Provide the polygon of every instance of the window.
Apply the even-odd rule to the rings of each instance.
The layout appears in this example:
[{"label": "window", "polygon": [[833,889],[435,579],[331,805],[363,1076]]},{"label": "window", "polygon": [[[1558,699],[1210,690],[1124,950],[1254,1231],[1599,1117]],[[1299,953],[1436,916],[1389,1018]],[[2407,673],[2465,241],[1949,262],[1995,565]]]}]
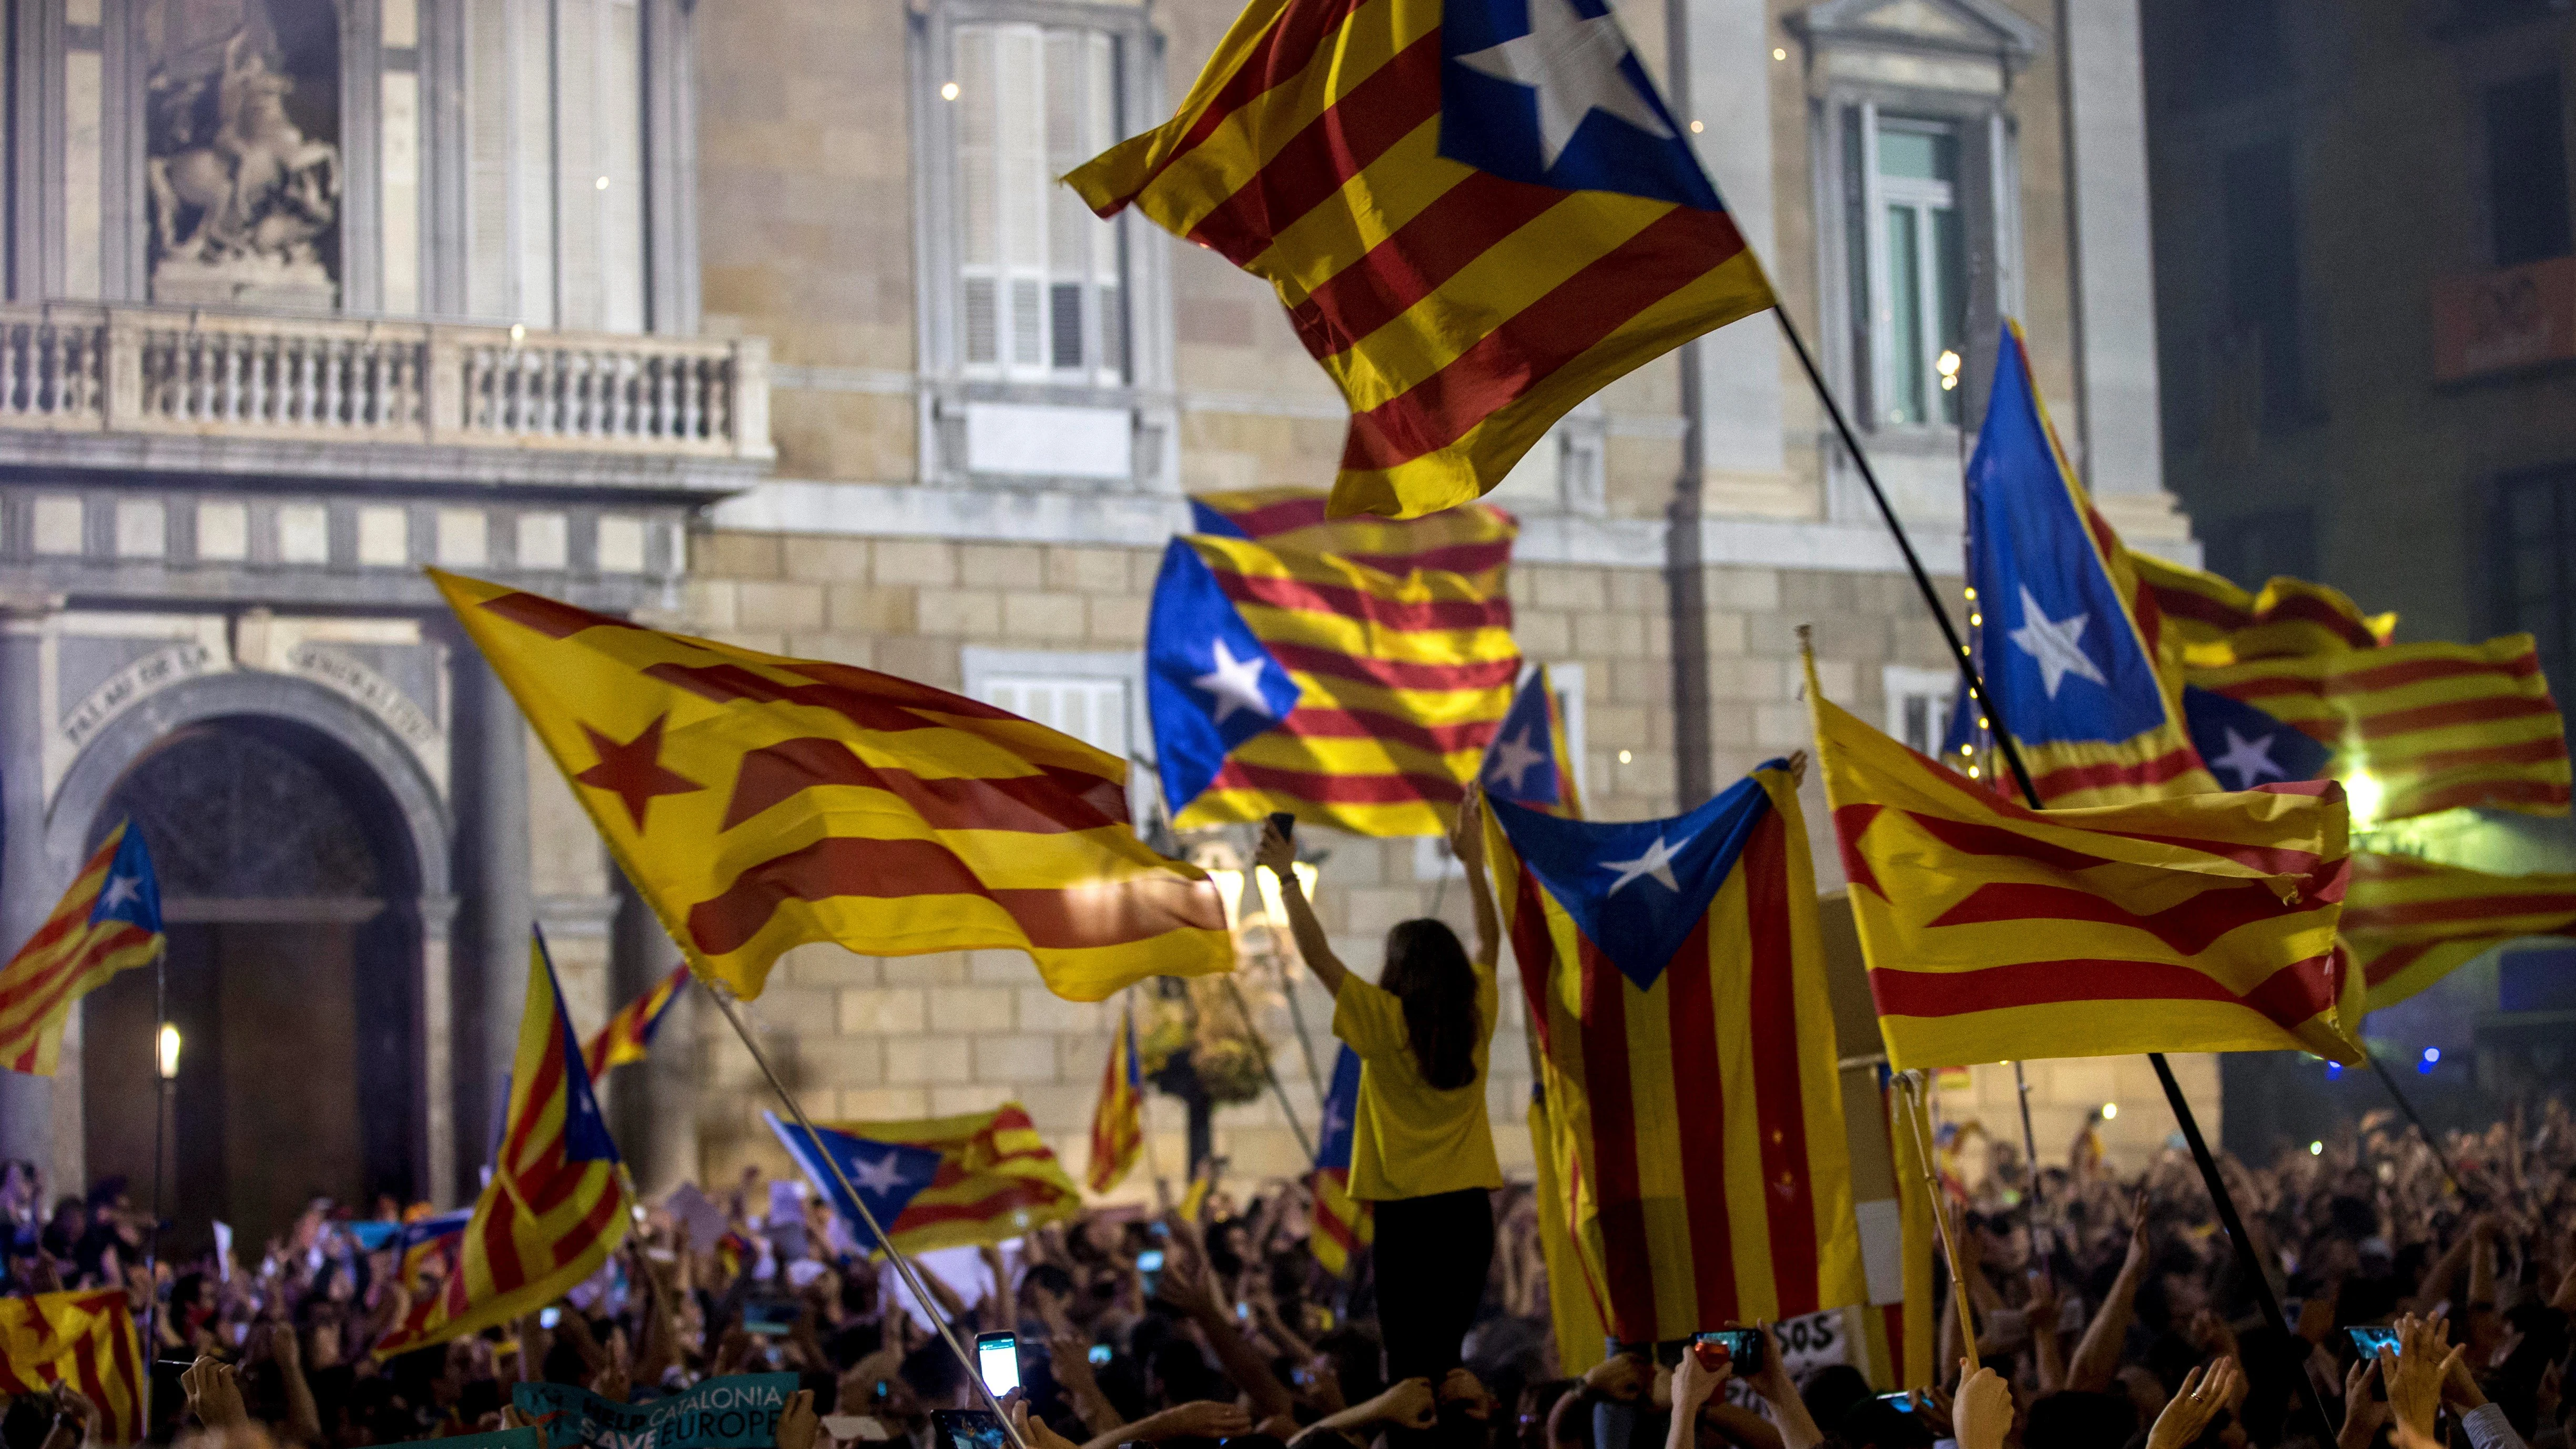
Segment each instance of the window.
[{"label": "window", "polygon": [[[1866,102],[1842,110],[1843,243],[1855,391],[1866,399],[1860,411],[1878,427],[1958,425],[1962,422],[1972,264],[1999,274],[1991,253],[2000,232],[1991,185],[1974,185],[2000,141],[1986,126],[1957,120],[1890,114]],[[1978,327],[1990,326],[1997,296],[1977,304]]]},{"label": "window", "polygon": [[1059,730],[1131,763],[1127,786],[1133,824],[1142,832],[1156,816],[1156,800],[1150,736],[1143,714],[1143,656],[1133,653],[1021,650],[968,646],[961,651],[962,694]]},{"label": "window", "polygon": [[2267,579],[2283,575],[2305,579],[2317,578],[2314,517],[2308,509],[2298,508],[2266,511],[2213,521],[2203,527],[2206,562],[2210,570],[2250,590],[2260,588]]},{"label": "window", "polygon": [[1956,670],[1892,665],[1884,667],[1882,678],[1886,710],[1886,733],[1925,755],[1938,755],[1948,732],[1951,710],[1963,684]]},{"label": "window", "polygon": [[2486,89],[2484,99],[2489,223],[2496,266],[2507,267],[2567,254],[2571,247],[2565,128],[2560,76],[2552,71]]},{"label": "window", "polygon": [[2576,672],[2576,552],[2576,470],[2561,468],[2510,476],[2500,481],[2495,508],[2496,566],[2494,570],[2499,631],[2525,631],[2534,635],[2543,669],[2559,690]]},{"label": "window", "polygon": [[2257,347],[2264,415],[2268,425],[2294,424],[2308,420],[2301,320],[2297,201],[2288,139],[2278,138],[2233,148],[2222,157],[2221,177],[2228,315],[2238,339]]},{"label": "window", "polygon": [[1071,189],[1055,181],[1117,140],[1117,54],[1112,38],[1098,31],[1027,24],[971,24],[955,30],[953,71],[940,92],[956,109],[960,310],[964,361],[970,374],[1115,384],[1126,376],[1124,292],[1117,230],[1091,214]]},{"label": "window", "polygon": [[471,0],[464,11],[467,76],[468,239],[467,309],[475,317],[574,330],[637,332],[645,327],[642,46],[639,0]]},{"label": "window", "polygon": [[1121,757],[1129,755],[1126,681],[1118,679],[997,674],[984,678],[980,694],[983,701],[1068,734]]}]

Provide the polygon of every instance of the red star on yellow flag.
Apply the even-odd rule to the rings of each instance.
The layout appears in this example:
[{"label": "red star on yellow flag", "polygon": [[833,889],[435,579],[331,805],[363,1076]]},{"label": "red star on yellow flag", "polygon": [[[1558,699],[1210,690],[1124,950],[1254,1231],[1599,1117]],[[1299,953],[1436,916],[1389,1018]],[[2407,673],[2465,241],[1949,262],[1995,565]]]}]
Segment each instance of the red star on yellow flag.
[{"label": "red star on yellow flag", "polygon": [[650,801],[657,796],[691,793],[706,787],[659,764],[665,720],[668,712],[658,716],[632,740],[621,744],[584,722],[581,727],[599,761],[573,778],[578,782],[619,796],[638,831],[644,830]]}]

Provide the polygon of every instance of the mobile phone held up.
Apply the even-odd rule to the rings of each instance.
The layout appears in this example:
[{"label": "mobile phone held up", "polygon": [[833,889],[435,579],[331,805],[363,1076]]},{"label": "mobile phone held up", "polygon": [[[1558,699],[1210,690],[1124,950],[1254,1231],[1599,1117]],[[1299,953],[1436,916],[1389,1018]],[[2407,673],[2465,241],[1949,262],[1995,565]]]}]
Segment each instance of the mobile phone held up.
[{"label": "mobile phone held up", "polygon": [[540,1310],[538,1319],[540,1328],[550,1331],[556,1328],[560,1322],[562,1309],[557,1306],[550,1306]]},{"label": "mobile phone held up", "polygon": [[1009,1439],[1000,1417],[989,1410],[939,1410],[932,1413],[933,1449],[1008,1449]]},{"label": "mobile phone held up", "polygon": [[1150,1299],[1156,1294],[1160,1275],[1165,1263],[1165,1253],[1161,1248],[1145,1249],[1137,1255],[1136,1264],[1144,1296]]},{"label": "mobile phone held up", "polygon": [[2394,1328],[2369,1326],[2353,1326],[2346,1329],[2350,1340],[2359,1354],[2365,1358],[2375,1358],[2383,1346],[2394,1352],[2402,1352],[2399,1336]]},{"label": "mobile phone held up", "polygon": [[1718,1365],[1712,1361],[1722,1354],[1736,1376],[1747,1377],[1762,1370],[1763,1337],[1756,1329],[1725,1329],[1699,1332],[1693,1336],[1693,1347],[1703,1366],[1713,1368]]},{"label": "mobile phone held up", "polygon": [[1021,1387],[1015,1334],[1008,1331],[979,1333],[976,1340],[977,1364],[986,1388],[997,1399]]}]

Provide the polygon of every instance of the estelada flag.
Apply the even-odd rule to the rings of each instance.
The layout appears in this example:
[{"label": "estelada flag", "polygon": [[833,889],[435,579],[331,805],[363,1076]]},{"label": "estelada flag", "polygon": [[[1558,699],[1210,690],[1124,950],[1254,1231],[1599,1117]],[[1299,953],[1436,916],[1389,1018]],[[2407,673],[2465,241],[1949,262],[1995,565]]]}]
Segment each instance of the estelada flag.
[{"label": "estelada flag", "polygon": [[1361,1080],[1361,1058],[1347,1043],[1340,1045],[1322,1109],[1313,1176],[1313,1220],[1309,1244],[1318,1263],[1335,1278],[1347,1276],[1355,1253],[1373,1240],[1373,1204],[1350,1195],[1349,1182]]},{"label": "estelada flag", "polygon": [[1104,1068],[1090,1134],[1086,1180],[1093,1193],[1107,1193],[1127,1175],[1142,1152],[1144,1132],[1142,1117],[1143,1088],[1141,1058],[1137,1048],[1132,1001],[1124,1010]]},{"label": "estelada flag", "polygon": [[888,1229],[894,1247],[906,1252],[997,1243],[1020,1236],[1032,1228],[1077,1216],[1083,1208],[1080,1191],[1035,1129],[1024,1107],[1009,1101],[993,1111],[907,1121],[822,1123],[817,1126],[871,1143],[934,1151],[941,1157],[929,1184],[911,1196]]},{"label": "estelada flag", "polygon": [[517,700],[618,859],[697,973],[757,997],[777,956],[795,945],[829,940],[866,955],[906,955],[979,948],[1022,948],[1057,995],[1093,1001],[1148,975],[1202,975],[1232,967],[1224,910],[1203,871],[1148,849],[1128,826],[1127,761],[995,707],[867,669],[773,655],[649,629],[535,594],[430,570],[458,618]]},{"label": "estelada flag", "polygon": [[109,832],[42,925],[0,971],[0,1066],[22,1073],[50,1077],[57,1066],[64,1025],[77,1001],[122,971],[149,963],[165,945],[156,877],[141,831],[122,821]]},{"label": "estelada flag", "polygon": [[2503,809],[2538,815],[2564,815],[2570,803],[2570,766],[2561,714],[2543,673],[2532,635],[2514,634],[2475,644],[2428,642],[2259,660],[2187,673],[2186,716],[2214,773],[2238,785],[2269,779],[2335,778],[2345,784],[2356,823],[2369,825],[2455,808]]},{"label": "estelada flag", "polygon": [[2038,812],[2013,804],[1880,733],[1823,698],[1810,661],[1807,682],[1825,781],[1882,1034],[1896,1070],[1995,1062],[2042,1053],[2064,1057],[2160,1052],[2298,1049],[2357,1065],[2362,987],[2334,945],[2349,866],[2343,791],[2331,782],[2281,785],[2106,807]]},{"label": "estelada flag", "polygon": [[2350,597],[2329,586],[2287,576],[2273,576],[2254,594],[2216,574],[2131,550],[2127,561],[2154,600],[2164,628],[2166,646],[2188,667],[2216,667],[2255,659],[2373,649],[2388,643],[2398,619],[2395,613],[2365,614]]},{"label": "estelada flag", "polygon": [[380,1359],[503,1323],[553,1303],[599,1268],[631,1228],[633,1200],[625,1172],[596,1101],[541,933],[532,933],[530,965],[517,1048],[512,1063],[504,1131],[459,1246],[455,1266],[436,1295],[420,1303],[372,1351]]},{"label": "estelada flag", "polygon": [[1685,816],[1616,824],[1563,820],[1502,801],[1489,801],[1488,860],[1542,1050],[1542,1083],[1555,1131],[1570,1141],[1571,1235],[1595,1277],[1611,1333],[1624,1342],[1675,1339],[1733,1322],[1774,1321],[1868,1301],[1807,837],[1786,762],[1775,761]]},{"label": "estelada flag", "polygon": [[1524,680],[1487,753],[1478,783],[1488,799],[1502,799],[1563,818],[1580,819],[1582,813],[1573,752],[1568,740],[1562,705],[1550,682],[1546,666],[1537,666]]},{"label": "estelada flag", "polygon": [[831,1204],[857,1243],[872,1253],[881,1246],[870,1221],[891,1233],[905,1207],[932,1183],[944,1159],[937,1151],[912,1145],[876,1141],[839,1129],[819,1126],[809,1133],[764,1110],[763,1118],[823,1200]]},{"label": "estelada flag", "polygon": [[2493,947],[2520,937],[2576,935],[2576,874],[2502,876],[2410,857],[2355,851],[2353,873],[2341,923],[2341,939],[2366,985],[2368,1010],[2376,1010],[2407,999]]},{"label": "estelada flag", "polygon": [[1418,570],[1399,578],[1334,556],[1282,551],[1235,539],[1186,535],[1167,546],[1146,623],[1146,689],[1164,795],[1178,828],[1262,819],[1274,811],[1367,836],[1442,835],[1510,705],[1522,661],[1510,632],[1510,600],[1452,573]]},{"label": "estelada flag", "polygon": [[124,1288],[25,1295],[0,1300],[0,1394],[12,1397],[50,1392],[57,1384],[68,1384],[100,1409],[104,1442],[129,1445],[143,1439],[142,1408],[143,1371],[139,1338]]},{"label": "estelada flag", "polygon": [[685,963],[621,1008],[584,1048],[585,1065],[595,1081],[611,1068],[646,1059],[653,1037],[670,1008],[688,982],[690,970]]},{"label": "estelada flag", "polygon": [[1467,504],[1403,521],[1370,515],[1330,518],[1326,491],[1287,486],[1192,494],[1193,531],[1207,536],[1240,538],[1280,550],[1335,555],[1365,567],[1401,577],[1419,568],[1459,574],[1488,594],[1502,593],[1519,524],[1516,516],[1490,503]]},{"label": "estelada flag", "polygon": [[1979,640],[1986,691],[1999,715],[1992,723],[2013,737],[2046,807],[2087,806],[2216,790],[2195,751],[2181,718],[2179,671],[2161,672],[2154,600],[2137,582],[2126,550],[2089,502],[2046,416],[2018,325],[2008,324],[2001,337],[1992,394],[1968,472],[1968,572],[1973,589],[1971,625]]},{"label": "estelada flag", "polygon": [[1274,284],[1299,337],[1340,389],[1353,413],[1331,511],[1411,517],[1473,500],[1496,485],[1557,418],[1609,382],[1691,338],[1773,304],[1766,278],[1603,0],[1253,0],[1223,39],[1171,121],[1112,149],[1066,178],[1102,217],[1134,204],[1151,220]]}]

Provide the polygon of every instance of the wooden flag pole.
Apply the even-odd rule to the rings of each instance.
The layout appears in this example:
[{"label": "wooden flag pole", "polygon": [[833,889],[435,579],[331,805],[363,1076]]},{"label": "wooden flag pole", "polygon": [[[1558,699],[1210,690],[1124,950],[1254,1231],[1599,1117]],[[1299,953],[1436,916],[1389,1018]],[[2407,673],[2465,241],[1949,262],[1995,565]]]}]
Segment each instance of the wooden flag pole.
[{"label": "wooden flag pole", "polygon": [[[2027,804],[2033,811],[2046,808],[2001,713],[1993,707],[1981,674],[1877,478],[1858,437],[1821,374],[1810,351],[1787,310],[1775,301],[1773,313],[1843,446],[1859,472],[1928,609],[1951,650],[1967,690],[1988,724],[1988,730]],[[2292,1338],[2296,1327],[2287,1320],[2189,1105],[2161,1052],[2148,1055],[2196,1161],[2206,1188],[2232,1240],[2240,1270],[2249,1281],[2267,1320]],[[2316,1419],[2321,1443],[2333,1443],[2338,1431],[2314,1385],[2304,1373],[2293,1375],[2302,1398]]]},{"label": "wooden flag pole", "polygon": [[1964,1354],[1971,1374],[1982,1366],[1976,1348],[1976,1325],[1951,1226],[1948,1201],[1939,1184],[1927,1129],[1928,1115],[1922,1097],[1922,1074],[1916,1070],[1895,1074],[1906,1106],[1909,1135],[1913,1138],[1937,1230],[1951,1274]]},{"label": "wooden flag pole", "polygon": [[[1014,1449],[1031,1449],[986,1383],[975,1357],[960,1343],[907,1255],[896,1246],[848,1177],[836,1155],[825,1149],[815,1152],[822,1159],[868,1229],[896,1267],[904,1283],[959,1363],[985,1405],[995,1414]],[[709,991],[770,1085],[810,1143],[820,1149],[820,1137],[797,1098],[776,1071],[740,1011],[738,998],[728,982],[708,981]],[[1008,1292],[1008,1283],[997,1283],[996,1292]]]}]

